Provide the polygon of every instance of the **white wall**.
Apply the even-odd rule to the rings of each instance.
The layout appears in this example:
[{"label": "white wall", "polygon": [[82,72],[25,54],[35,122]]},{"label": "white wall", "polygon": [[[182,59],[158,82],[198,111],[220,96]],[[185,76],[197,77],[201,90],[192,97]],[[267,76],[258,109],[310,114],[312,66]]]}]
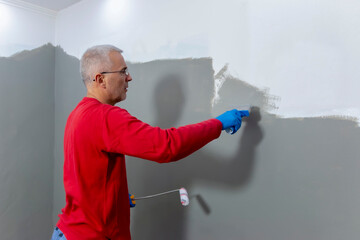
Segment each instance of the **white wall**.
[{"label": "white wall", "polygon": [[38,7],[30,4],[26,4],[12,3],[9,1],[4,1],[0,0],[0,57],[7,57],[17,52],[24,50],[30,50],[48,43],[54,44],[55,32],[55,26],[56,12]]},{"label": "white wall", "polygon": [[278,109],[273,112],[284,117],[300,117],[338,115],[360,117],[360,98],[357,93],[360,86],[360,72],[358,67],[360,63],[360,30],[360,18],[357,10],[360,9],[360,2],[355,0],[338,1],[332,0],[305,1],[301,0],[290,1],[278,0],[273,1],[259,0],[228,0],[222,1],[194,0],[173,1],[117,0],[85,0],[60,12],[56,21],[56,42],[70,54],[79,57],[86,48],[95,44],[108,43],[117,45],[124,50],[128,61],[146,61],[163,58],[210,57],[214,58],[214,69],[218,72],[227,62],[232,75],[261,88],[268,88],[270,93],[280,98],[277,103]]}]

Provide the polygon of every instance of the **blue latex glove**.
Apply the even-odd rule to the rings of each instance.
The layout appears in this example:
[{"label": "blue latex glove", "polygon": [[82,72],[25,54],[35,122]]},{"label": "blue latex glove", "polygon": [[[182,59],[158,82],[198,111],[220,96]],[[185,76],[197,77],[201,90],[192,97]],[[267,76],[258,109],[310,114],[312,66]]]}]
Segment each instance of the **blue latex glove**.
[{"label": "blue latex glove", "polygon": [[133,199],[135,198],[134,195],[129,194],[129,196],[130,208],[132,208],[136,206],[136,201]]},{"label": "blue latex glove", "polygon": [[242,117],[248,117],[249,115],[249,111],[245,110],[240,110],[235,109],[228,111],[217,117],[215,118],[221,121],[222,125],[222,130],[226,130],[230,132],[232,134],[236,133],[241,126],[242,121]]}]

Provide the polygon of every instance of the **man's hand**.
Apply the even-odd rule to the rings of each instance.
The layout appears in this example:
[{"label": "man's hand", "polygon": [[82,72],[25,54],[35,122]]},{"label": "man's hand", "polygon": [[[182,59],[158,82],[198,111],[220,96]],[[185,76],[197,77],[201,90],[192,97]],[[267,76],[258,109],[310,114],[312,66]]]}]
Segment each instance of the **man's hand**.
[{"label": "man's hand", "polygon": [[135,198],[134,195],[129,194],[129,196],[130,208],[132,208],[136,206],[136,201],[133,199]]},{"label": "man's hand", "polygon": [[236,133],[241,126],[242,121],[242,117],[248,117],[249,115],[249,111],[245,110],[240,110],[235,109],[228,111],[217,117],[215,118],[221,121],[222,125],[222,130],[227,130],[229,129],[231,133],[232,134]]}]

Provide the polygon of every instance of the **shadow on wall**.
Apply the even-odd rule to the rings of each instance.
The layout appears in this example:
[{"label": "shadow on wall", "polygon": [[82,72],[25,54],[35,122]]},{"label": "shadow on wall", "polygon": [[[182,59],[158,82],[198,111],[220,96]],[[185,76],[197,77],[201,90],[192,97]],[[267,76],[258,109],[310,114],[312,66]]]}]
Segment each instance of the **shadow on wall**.
[{"label": "shadow on wall", "polygon": [[[130,188],[138,193],[151,194],[184,186],[188,190],[192,204],[198,204],[206,215],[211,214],[211,207],[201,193],[193,194],[192,185],[198,180],[227,186],[240,187],[245,186],[250,180],[253,170],[257,147],[263,137],[263,133],[259,123],[261,119],[260,107],[252,107],[250,117],[244,120],[241,137],[230,136],[236,142],[235,151],[230,158],[223,159],[221,151],[216,153],[207,151],[200,151],[184,160],[179,162],[161,165],[144,162],[132,167],[133,159],[128,161],[128,169],[133,168],[137,170],[129,170],[129,175],[136,175],[135,180],[129,176]],[[177,65],[178,69],[186,68],[186,72],[192,74],[186,75],[181,73],[165,75],[155,85],[153,96],[156,109],[154,125],[165,129],[178,125],[190,123],[195,123],[192,117],[193,113],[200,119],[205,120],[210,118],[211,110],[210,104],[212,95],[207,95],[208,99],[198,108],[191,107],[192,103],[185,107],[186,99],[192,98],[196,101],[197,96],[204,96],[201,91],[209,91],[213,86],[213,74],[203,74],[209,78],[204,81],[207,86],[199,86],[191,75],[196,75],[199,69],[191,67],[196,60],[188,60]],[[180,205],[178,193],[171,196],[138,202],[136,209],[134,209],[133,234],[133,239],[168,239],[181,240],[186,239],[187,216],[187,210]],[[210,61],[204,63],[206,71],[212,72],[212,66]],[[133,76],[136,80],[136,67],[132,66]],[[182,114],[185,108],[188,114],[186,118]],[[141,94],[142,90],[136,89],[132,91]],[[154,64],[164,65],[163,61]],[[148,76],[147,81],[154,78]],[[152,66],[153,70],[160,67]],[[190,84],[190,88],[185,86]],[[264,98],[259,100],[264,102]]]},{"label": "shadow on wall", "polygon": [[[360,218],[352,212],[360,213],[360,209],[356,203],[360,198],[360,194],[354,190],[360,178],[356,170],[359,166],[360,151],[356,145],[360,140],[360,133],[356,123],[348,120],[331,118],[281,119],[266,112],[273,104],[274,97],[229,75],[220,91],[221,101],[211,110],[210,104],[212,98],[213,88],[214,75],[211,62],[204,59],[185,59],[179,60],[157,61],[129,66],[134,78],[132,89],[136,97],[130,94],[126,108],[130,108],[135,115],[142,114],[137,109],[153,109],[150,105],[154,105],[153,112],[146,112],[141,119],[163,128],[197,122],[217,115],[237,105],[252,104],[251,116],[243,122],[241,130],[235,135],[231,136],[223,133],[219,139],[198,152],[179,162],[161,165],[128,157],[128,172],[130,191],[137,196],[148,195],[182,187],[188,188],[191,204],[186,208],[180,205],[178,194],[138,201],[136,208],[132,210],[132,234],[134,239],[244,239],[248,240],[269,239],[323,239],[337,239],[344,235],[349,239],[356,239],[360,232],[353,223],[358,222]],[[148,101],[149,93],[153,94],[154,103]],[[137,106],[132,107],[136,98]]]}]

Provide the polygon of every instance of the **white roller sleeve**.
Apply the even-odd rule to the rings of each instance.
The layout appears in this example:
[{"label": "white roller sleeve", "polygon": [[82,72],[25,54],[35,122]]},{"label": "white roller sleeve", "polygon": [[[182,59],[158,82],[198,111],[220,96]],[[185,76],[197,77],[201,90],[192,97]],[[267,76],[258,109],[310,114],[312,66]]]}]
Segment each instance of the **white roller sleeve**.
[{"label": "white roller sleeve", "polygon": [[179,189],[181,203],[184,207],[185,206],[189,205],[189,199],[188,194],[185,188],[180,188],[182,189]]}]

